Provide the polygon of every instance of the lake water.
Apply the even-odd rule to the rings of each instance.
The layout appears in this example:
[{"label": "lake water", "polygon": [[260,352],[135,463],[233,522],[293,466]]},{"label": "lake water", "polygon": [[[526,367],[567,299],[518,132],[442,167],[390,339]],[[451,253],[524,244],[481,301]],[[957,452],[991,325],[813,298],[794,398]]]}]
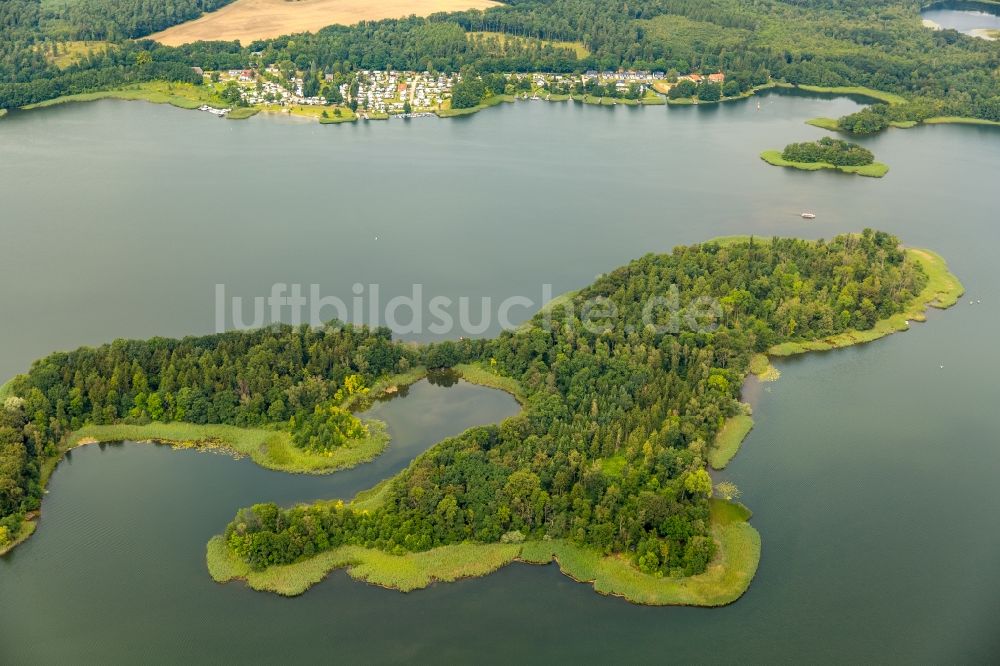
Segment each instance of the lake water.
[{"label": "lake water", "polygon": [[971,2],[949,1],[934,4],[921,11],[922,17],[935,23],[943,28],[950,28],[966,34],[971,34],[976,29],[987,29],[1000,30],[1000,5]]},{"label": "lake water", "polygon": [[[944,254],[969,291],[960,304],[910,331],[863,347],[784,361],[779,382],[749,388],[757,425],[725,475],[741,487],[764,543],[760,569],[747,595],[725,609],[645,608],[601,596],[547,566],[512,565],[490,576],[405,594],[360,584],[339,571],[298,599],[285,599],[211,581],[204,567],[204,543],[247,503],[346,496],[391,472],[436,438],[512,413],[508,397],[478,388],[473,401],[452,409],[471,387],[414,386],[409,397],[381,404],[402,457],[323,479],[281,475],[221,456],[142,445],[84,447],[55,471],[38,534],[0,562],[0,660],[11,663],[335,660],[346,661],[784,661],[983,662],[1000,658],[995,619],[1000,611],[1000,537],[995,477],[1000,465],[1000,430],[993,411],[1000,400],[995,332],[1000,322],[1000,288],[995,258],[999,130],[977,127],[931,126],[891,131],[863,141],[893,170],[882,180],[772,168],[757,159],[760,151],[825,134],[803,120],[852,112],[856,101],[774,93],[748,102],[709,108],[609,109],[537,102],[505,106],[458,121],[417,120],[322,128],[273,117],[233,123],[171,108],[113,101],[13,115],[0,124],[0,376],[9,376],[50,350],[122,337],[211,332],[215,283],[243,295],[266,295],[274,282],[320,283],[327,293],[349,294],[353,282],[379,282],[386,298],[421,281],[428,293],[499,297],[574,289],[633,257],[724,234],[827,236],[872,225]],[[423,427],[389,412],[406,409]],[[818,213],[811,223],[798,217],[804,209]]]}]

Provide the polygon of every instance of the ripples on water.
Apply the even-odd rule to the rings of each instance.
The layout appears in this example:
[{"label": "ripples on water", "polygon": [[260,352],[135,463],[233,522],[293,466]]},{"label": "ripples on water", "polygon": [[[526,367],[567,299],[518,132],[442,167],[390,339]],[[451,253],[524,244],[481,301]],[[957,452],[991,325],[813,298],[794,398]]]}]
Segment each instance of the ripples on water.
[{"label": "ripples on water", "polygon": [[[648,108],[630,112],[535,102],[491,110],[461,122],[372,123],[350,127],[314,128],[255,119],[231,124],[164,107],[110,102],[17,115],[0,122],[0,144],[19,159],[1,161],[0,265],[9,279],[0,280],[0,375],[9,376],[48,351],[120,336],[179,335],[212,330],[214,283],[225,282],[238,294],[262,294],[274,282],[320,283],[348,294],[351,283],[380,281],[386,299],[422,281],[427,291],[453,296],[535,294],[546,281],[559,293],[646,252],[726,234],[826,236],[871,226],[897,233],[909,244],[938,249],[980,304],[932,314],[928,323],[871,345],[783,362],[781,379],[756,398],[756,427],[726,474],[742,488],[764,542],[760,571],[745,598],[725,609],[642,608],[601,596],[548,568],[514,564],[493,575],[405,595],[360,584],[339,573],[294,601],[211,582],[204,568],[204,545],[243,506],[262,499],[290,503],[357,492],[400,467],[425,446],[472,423],[497,420],[517,409],[510,397],[484,389],[417,385],[406,399],[376,406],[392,426],[393,445],[379,461],[333,477],[293,477],[216,455],[144,445],[85,447],[55,471],[39,533],[0,563],[0,663],[365,661],[788,661],[983,662],[996,660],[1000,587],[995,470],[1000,468],[995,406],[1000,401],[993,331],[1000,325],[1000,289],[995,278],[995,177],[1000,133],[983,127],[923,127],[862,139],[893,170],[882,180],[793,172],[761,164],[758,152],[824,134],[802,120],[849,113],[857,103],[778,94],[709,110]],[[819,213],[814,223],[797,217],[803,209]]]}]

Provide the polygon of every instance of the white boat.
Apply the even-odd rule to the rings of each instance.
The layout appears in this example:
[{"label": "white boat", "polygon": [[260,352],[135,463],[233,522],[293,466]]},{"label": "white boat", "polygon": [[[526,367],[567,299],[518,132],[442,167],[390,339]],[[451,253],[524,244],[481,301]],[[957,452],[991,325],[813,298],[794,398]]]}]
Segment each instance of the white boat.
[{"label": "white boat", "polygon": [[812,213],[807,212],[803,212],[802,214],[801,212],[801,217],[805,219],[815,219],[816,215]]}]

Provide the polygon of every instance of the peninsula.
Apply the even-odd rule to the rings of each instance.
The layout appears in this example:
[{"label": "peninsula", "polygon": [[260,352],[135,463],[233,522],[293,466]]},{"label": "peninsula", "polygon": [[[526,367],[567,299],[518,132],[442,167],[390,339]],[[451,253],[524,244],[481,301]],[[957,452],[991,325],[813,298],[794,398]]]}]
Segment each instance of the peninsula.
[{"label": "peninsula", "polygon": [[[723,467],[747,432],[740,392],[748,373],[773,374],[765,357],[864,342],[906,327],[929,304],[945,308],[961,294],[961,285],[933,252],[903,249],[890,234],[868,230],[826,241],[741,238],[720,239],[637,260],[560,299],[525,326],[497,337],[414,346],[393,341],[387,330],[349,326],[272,328],[177,340],[122,341],[47,357],[3,388],[0,415],[0,520],[7,549],[32,531],[46,480],[68,445],[104,438],[140,436],[217,443],[237,449],[269,467],[342,455],[378,432],[352,415],[355,402],[432,368],[453,368],[471,381],[504,389],[517,397],[524,411],[498,424],[478,427],[436,444],[397,475],[347,502],[334,500],[288,508],[262,503],[242,510],[208,548],[209,571],[219,581],[242,579],[255,588],[298,595],[335,568],[346,567],[355,578],[403,590],[490,572],[513,560],[558,563],[563,572],[604,592],[647,604],[722,605],[736,600],[749,586],[759,561],[760,537],[729,483],[715,488],[706,466]],[[592,321],[587,306],[596,298],[616,304],[617,317]],[[669,285],[677,285],[679,312],[653,307]],[[705,298],[717,301],[720,315],[710,320],[698,308]],[[685,329],[671,325],[679,313]]]}]

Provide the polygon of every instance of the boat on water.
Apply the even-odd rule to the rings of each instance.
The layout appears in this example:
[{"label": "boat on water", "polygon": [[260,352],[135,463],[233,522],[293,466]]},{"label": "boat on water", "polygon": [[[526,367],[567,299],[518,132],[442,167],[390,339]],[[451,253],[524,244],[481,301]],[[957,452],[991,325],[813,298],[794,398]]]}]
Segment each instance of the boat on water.
[{"label": "boat on water", "polygon": [[813,213],[807,212],[803,212],[802,214],[801,212],[801,217],[805,219],[815,219],[816,215]]}]

